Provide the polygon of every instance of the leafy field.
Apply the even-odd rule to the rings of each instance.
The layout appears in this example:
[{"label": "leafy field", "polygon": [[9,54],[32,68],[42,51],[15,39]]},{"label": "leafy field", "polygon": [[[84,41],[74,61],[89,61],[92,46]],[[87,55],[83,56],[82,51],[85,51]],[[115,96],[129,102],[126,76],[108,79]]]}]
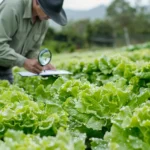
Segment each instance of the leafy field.
[{"label": "leafy field", "polygon": [[53,76],[48,78],[36,77],[25,78],[18,75],[19,68],[14,68],[15,84],[11,85],[6,81],[0,82],[0,105],[1,109],[0,118],[0,135],[1,139],[0,144],[0,149],[7,150],[11,149],[16,150],[86,150],[146,150],[150,149],[150,93],[150,49],[140,49],[142,50],[130,51],[117,50],[105,51],[81,52],[70,54],[54,55],[52,63],[56,65],[58,69],[65,69],[71,71],[74,75],[64,76]]}]

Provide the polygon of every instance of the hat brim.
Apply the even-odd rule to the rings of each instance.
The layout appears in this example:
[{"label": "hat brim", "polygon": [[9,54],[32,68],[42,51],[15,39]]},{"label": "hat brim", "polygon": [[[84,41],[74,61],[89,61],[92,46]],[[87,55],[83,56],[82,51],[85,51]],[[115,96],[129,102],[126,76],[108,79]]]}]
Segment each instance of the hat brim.
[{"label": "hat brim", "polygon": [[38,0],[38,2],[41,8],[46,14],[47,15],[51,18],[49,19],[51,19],[58,24],[64,26],[67,24],[67,17],[65,11],[63,9],[59,12],[61,13],[57,13],[50,10],[46,7],[44,2],[42,1],[44,0]]}]

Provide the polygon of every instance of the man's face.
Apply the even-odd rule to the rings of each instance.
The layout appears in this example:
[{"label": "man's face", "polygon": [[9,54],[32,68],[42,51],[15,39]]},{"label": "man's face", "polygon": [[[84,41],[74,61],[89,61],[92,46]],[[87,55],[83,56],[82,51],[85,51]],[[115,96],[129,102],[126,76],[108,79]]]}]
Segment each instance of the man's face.
[{"label": "man's face", "polygon": [[38,5],[37,8],[37,14],[39,18],[41,21],[50,19],[50,17],[46,15],[42,9],[41,10],[40,5]]}]

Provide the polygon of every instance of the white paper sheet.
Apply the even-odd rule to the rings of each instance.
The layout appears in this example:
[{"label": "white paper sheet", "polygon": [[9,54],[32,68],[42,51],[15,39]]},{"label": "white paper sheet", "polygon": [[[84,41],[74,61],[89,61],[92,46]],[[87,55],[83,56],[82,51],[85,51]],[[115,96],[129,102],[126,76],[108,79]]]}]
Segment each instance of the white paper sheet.
[{"label": "white paper sheet", "polygon": [[73,74],[71,72],[64,70],[46,70],[40,73],[41,74],[37,74],[30,72],[25,72],[27,71],[23,72],[19,72],[20,75],[25,77],[36,76],[44,76],[57,75],[62,75]]}]

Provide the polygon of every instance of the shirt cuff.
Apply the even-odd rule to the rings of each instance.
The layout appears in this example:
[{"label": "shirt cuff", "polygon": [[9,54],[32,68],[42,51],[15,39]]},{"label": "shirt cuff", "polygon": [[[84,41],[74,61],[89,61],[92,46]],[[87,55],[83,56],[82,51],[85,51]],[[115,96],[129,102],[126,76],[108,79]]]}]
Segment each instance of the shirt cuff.
[{"label": "shirt cuff", "polygon": [[16,58],[17,58],[14,64],[14,66],[23,67],[24,65],[24,63],[27,58],[19,54],[15,54],[17,55]]}]

